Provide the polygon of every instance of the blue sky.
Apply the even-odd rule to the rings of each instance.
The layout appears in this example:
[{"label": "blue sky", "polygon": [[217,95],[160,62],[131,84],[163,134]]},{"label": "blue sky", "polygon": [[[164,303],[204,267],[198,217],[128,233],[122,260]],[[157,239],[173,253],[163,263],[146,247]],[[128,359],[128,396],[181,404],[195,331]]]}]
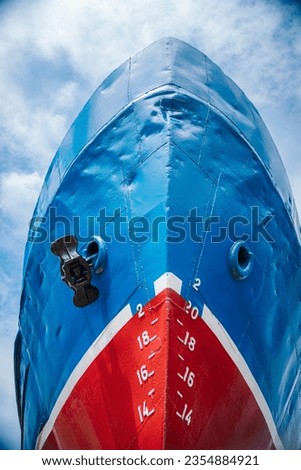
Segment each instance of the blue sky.
[{"label": "blue sky", "polygon": [[5,0],[0,2],[0,202],[1,234],[0,238],[1,284],[0,309],[0,448],[18,449],[20,436],[15,404],[12,355],[14,338],[16,334],[21,286],[23,252],[30,218],[46,171],[56,150],[72,122],[99,83],[115,68],[130,56],[158,38],[170,35],[186,41],[200,49],[222,68],[245,92],[261,113],[281,154],[293,188],[298,209],[301,214],[301,9],[299,1],[263,0],[130,0],[126,2],[120,0]]}]

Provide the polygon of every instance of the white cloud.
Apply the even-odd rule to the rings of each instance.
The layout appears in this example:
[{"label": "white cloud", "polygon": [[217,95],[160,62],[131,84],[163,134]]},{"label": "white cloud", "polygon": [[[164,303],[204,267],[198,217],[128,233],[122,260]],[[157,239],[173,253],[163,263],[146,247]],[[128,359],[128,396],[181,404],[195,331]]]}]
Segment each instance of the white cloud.
[{"label": "white cloud", "polygon": [[272,3],[260,1],[249,2],[238,1],[223,2],[223,8],[218,7],[219,2],[215,2],[215,8],[211,9],[212,3],[206,2],[206,15],[207,23],[206,28],[201,30],[201,37],[207,52],[243,89],[258,106],[265,104],[275,105],[275,97],[277,97],[277,103],[283,105],[289,97],[295,96],[295,91],[300,84],[300,74],[296,74],[296,68],[301,65],[301,55],[297,53],[300,42],[300,18],[296,19],[293,15],[293,10],[277,7],[277,2]]},{"label": "white cloud", "polygon": [[[11,448],[19,448],[20,444],[20,438],[19,436],[20,432],[17,411],[16,402],[14,398],[15,393],[13,372],[13,346],[14,344],[11,332],[13,328],[16,332],[16,324],[12,325],[8,325],[5,327],[1,327],[0,355],[1,359],[0,368],[0,401],[1,405],[0,410],[0,420],[1,424],[0,441],[0,450],[1,448],[1,441],[5,435],[5,444]],[[0,316],[2,322],[4,321],[4,317]]]},{"label": "white cloud", "polygon": [[[301,90],[300,77],[301,58],[300,17],[296,16],[292,7],[286,6],[279,7],[279,3],[260,0],[247,2],[240,0],[229,0],[225,3],[218,0],[188,0],[184,2],[177,0],[151,0],[122,2],[117,0],[58,0],[21,2],[5,14],[0,21],[1,35],[0,54],[1,66],[0,77],[0,96],[1,102],[0,121],[4,129],[1,141],[14,153],[25,155],[30,162],[44,171],[71,122],[93,90],[106,75],[130,55],[157,38],[168,35],[174,35],[190,42],[201,49],[220,65],[244,90],[257,106],[284,107],[287,100],[292,99],[301,103]],[[51,79],[58,85],[55,89],[51,87]],[[62,98],[64,94],[67,100],[62,106]]]},{"label": "white cloud", "polygon": [[0,418],[1,425],[0,432],[0,449],[1,441],[5,440],[5,445],[15,449],[20,446],[19,427],[16,408],[13,369],[13,347],[17,329],[21,283],[22,263],[23,251],[28,229],[28,222],[31,217],[40,189],[42,181],[41,176],[36,172],[29,174],[23,174],[15,172],[0,175],[0,201],[1,229],[0,256],[1,264],[0,283],[1,287],[0,310]]},{"label": "white cloud", "polygon": [[3,211],[5,218],[10,218],[18,228],[25,224],[30,218],[34,208],[39,192],[41,188],[42,180],[41,176],[36,172],[29,174],[23,174],[15,172],[10,173],[5,173],[1,174],[0,183],[0,210]]}]

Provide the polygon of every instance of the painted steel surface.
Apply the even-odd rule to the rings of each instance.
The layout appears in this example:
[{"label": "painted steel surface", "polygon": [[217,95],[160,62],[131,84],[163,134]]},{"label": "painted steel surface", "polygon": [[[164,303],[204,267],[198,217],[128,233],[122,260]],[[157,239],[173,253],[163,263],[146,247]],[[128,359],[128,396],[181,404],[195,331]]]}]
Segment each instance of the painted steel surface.
[{"label": "painted steel surface", "polygon": [[[264,410],[264,426],[269,428],[275,447],[301,449],[300,362],[301,337],[300,286],[300,231],[293,198],[282,162],[269,134],[258,113],[240,89],[213,63],[199,51],[176,39],[167,38],[156,42],[126,62],[103,82],[78,116],[59,149],[48,172],[35,212],[24,259],[24,279],[20,316],[20,328],[15,347],[16,380],[23,448],[36,447],[66,385],[83,358],[90,354],[91,363],[101,375],[104,367],[109,368],[115,363],[110,354],[99,366],[98,355],[93,348],[94,343],[121,312],[126,312],[120,331],[116,329],[116,341],[128,322],[134,325],[140,308],[153,302],[169,276],[186,306],[197,307],[199,328],[194,337],[203,336],[208,349],[216,352],[205,373],[214,380],[231,358],[237,372],[248,371],[248,388],[231,383],[245,399],[246,425],[254,402],[244,390],[250,390],[260,410]],[[95,235],[106,239],[107,265],[103,272],[92,276],[92,283],[100,291],[99,299],[84,308],[78,308],[72,303],[73,293],[61,280],[59,262],[49,249],[52,242],[65,235],[74,235],[79,241],[78,253],[84,255],[87,244]],[[210,311],[227,336],[207,335],[201,321]],[[133,343],[124,331],[123,342],[117,355],[125,358],[125,368],[130,367]],[[133,387],[126,396],[134,421],[141,418]],[[200,381],[193,389],[194,403],[207,394],[207,381]],[[197,404],[195,410],[186,426],[203,426],[203,416]],[[159,385],[166,381],[174,387],[168,368],[161,368]],[[150,435],[164,432],[151,424],[156,414],[147,417],[147,429]],[[227,416],[225,396],[219,403],[220,418]],[[75,432],[90,437],[87,421],[83,428]],[[233,254],[237,251],[240,257],[236,275]],[[172,419],[168,407],[160,409],[166,419]],[[269,219],[266,236],[261,224],[265,217]],[[122,388],[120,370],[114,386]],[[181,445],[174,433],[170,445]],[[194,447],[193,442],[183,439],[182,446]],[[164,354],[169,356],[174,345],[170,343]],[[233,245],[241,242],[246,251],[241,251]],[[92,435],[87,448],[97,444]],[[164,335],[168,331],[163,311]],[[112,405],[112,429],[116,419]],[[140,222],[144,231],[133,230]],[[240,271],[251,267],[244,278]],[[125,370],[124,374],[136,374],[136,370]],[[266,439],[266,448],[271,447],[271,439]],[[237,351],[235,358],[230,356],[233,348]],[[203,217],[196,228],[196,217]],[[221,342],[222,350],[216,344],[216,337]],[[261,448],[262,443],[255,442],[254,447]],[[117,448],[123,446],[122,436]],[[227,350],[229,341],[234,347]],[[232,447],[228,440],[224,447]]]},{"label": "painted steel surface", "polygon": [[[69,380],[58,401],[58,407],[50,418],[38,439],[38,448],[49,449],[211,449],[273,449],[274,431],[270,432],[263,413],[246,381],[236,365],[204,319],[187,308],[185,300],[176,292],[165,288],[138,313],[128,318],[127,322],[100,351],[95,360],[91,364],[82,359],[77,374],[78,380]],[[131,344],[131,353],[126,352]],[[126,315],[124,310],[119,316]]]}]

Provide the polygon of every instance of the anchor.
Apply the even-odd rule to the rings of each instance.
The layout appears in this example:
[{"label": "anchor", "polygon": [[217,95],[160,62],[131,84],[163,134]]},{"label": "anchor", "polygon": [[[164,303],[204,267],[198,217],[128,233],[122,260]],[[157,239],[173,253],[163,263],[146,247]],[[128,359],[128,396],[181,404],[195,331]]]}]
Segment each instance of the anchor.
[{"label": "anchor", "polygon": [[97,288],[91,285],[93,265],[77,252],[78,241],[74,235],[68,235],[54,241],[51,246],[52,253],[60,258],[60,264],[61,278],[74,292],[73,302],[76,307],[85,307],[97,300],[99,296],[99,292]]}]

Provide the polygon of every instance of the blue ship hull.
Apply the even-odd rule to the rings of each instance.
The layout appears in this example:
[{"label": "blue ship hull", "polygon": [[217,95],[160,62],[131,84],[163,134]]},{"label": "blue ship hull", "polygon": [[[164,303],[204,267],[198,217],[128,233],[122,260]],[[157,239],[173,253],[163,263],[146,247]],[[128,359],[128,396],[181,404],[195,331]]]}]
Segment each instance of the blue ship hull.
[{"label": "blue ship hull", "polygon": [[[133,316],[138,315],[140,306],[148,305],[155,296],[154,283],[166,273],[181,281],[181,297],[195,307],[201,320],[209,309],[219,326],[226,334],[239,359],[237,367],[243,362],[249,380],[244,376],[264,417],[274,448],[301,449],[301,378],[300,237],[299,224],[289,183],[281,159],[269,134],[257,111],[239,88],[213,63],[199,51],[176,39],[168,38],[156,42],[123,64],[104,81],[84,107],[67,134],[50,167],[36,207],[25,252],[23,289],[20,314],[20,326],[15,349],[16,384],[23,448],[43,448],[41,437],[73,372],[94,343],[124,308],[129,306]],[[60,259],[51,252],[51,243],[70,235],[78,240],[77,252],[83,258],[104,246],[103,256],[107,263],[91,274],[91,283],[99,292],[99,297],[81,308],[73,304],[75,290],[61,280]],[[219,411],[222,417],[228,404],[224,402]],[[200,414],[194,421],[202,426]],[[259,445],[254,434],[253,447]],[[199,388],[194,391],[196,401]],[[90,433],[85,427],[81,433]]]}]

